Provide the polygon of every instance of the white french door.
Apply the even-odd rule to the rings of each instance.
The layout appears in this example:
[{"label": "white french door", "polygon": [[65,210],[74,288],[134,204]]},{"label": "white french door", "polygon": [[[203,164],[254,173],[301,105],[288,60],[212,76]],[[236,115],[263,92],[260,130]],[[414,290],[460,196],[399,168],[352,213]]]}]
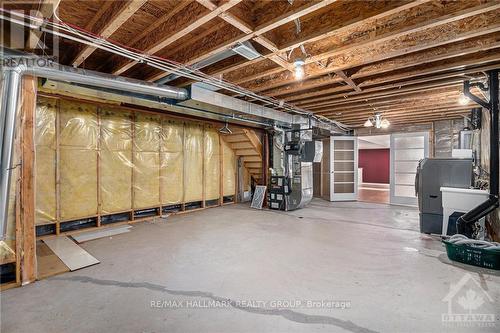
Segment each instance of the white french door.
[{"label": "white french door", "polygon": [[399,133],[391,134],[390,143],[390,203],[398,205],[406,205],[417,206],[417,199],[415,191],[415,179],[418,164],[420,160],[429,156],[429,132],[417,132],[415,133]]},{"label": "white french door", "polygon": [[349,136],[332,136],[330,140],[330,201],[350,201],[357,200],[358,161],[358,154],[357,137]]}]

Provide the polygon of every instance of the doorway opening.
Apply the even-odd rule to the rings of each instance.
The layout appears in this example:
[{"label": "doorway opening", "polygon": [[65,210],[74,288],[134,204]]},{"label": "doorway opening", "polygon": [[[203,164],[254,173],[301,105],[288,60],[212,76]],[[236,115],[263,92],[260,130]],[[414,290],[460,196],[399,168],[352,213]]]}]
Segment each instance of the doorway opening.
[{"label": "doorway opening", "polygon": [[376,135],[374,136],[364,136],[358,137],[358,201],[387,204],[390,204],[390,135]]}]

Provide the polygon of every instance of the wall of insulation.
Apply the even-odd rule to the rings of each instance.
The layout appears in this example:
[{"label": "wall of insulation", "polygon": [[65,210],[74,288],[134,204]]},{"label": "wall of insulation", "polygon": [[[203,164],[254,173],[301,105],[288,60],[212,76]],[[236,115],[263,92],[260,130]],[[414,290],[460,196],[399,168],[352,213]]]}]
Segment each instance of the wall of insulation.
[{"label": "wall of insulation", "polygon": [[155,114],[65,100],[39,97],[36,112],[35,152],[36,164],[36,224],[40,225],[169,205],[220,199],[221,188],[225,197],[235,195],[236,158],[232,149],[221,138],[218,132],[211,124],[180,119]]}]

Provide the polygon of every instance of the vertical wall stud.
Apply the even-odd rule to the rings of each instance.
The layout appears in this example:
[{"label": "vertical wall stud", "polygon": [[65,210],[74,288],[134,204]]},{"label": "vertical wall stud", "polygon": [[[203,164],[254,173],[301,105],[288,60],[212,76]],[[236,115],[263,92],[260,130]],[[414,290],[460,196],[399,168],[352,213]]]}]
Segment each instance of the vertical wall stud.
[{"label": "vertical wall stud", "polygon": [[135,175],[134,177],[135,169],[135,120],[136,122],[135,112],[131,112],[131,164],[132,168],[131,177],[131,216],[130,218],[132,222],[135,218],[134,206],[135,196]]},{"label": "vertical wall stud", "polygon": [[35,163],[34,158],[34,121],[36,105],[37,81],[36,77],[25,76],[22,81],[21,128],[21,180],[21,200],[20,215],[22,230],[21,276],[22,285],[35,281],[36,277],[36,247],[35,224],[35,195],[34,172]]},{"label": "vertical wall stud", "polygon": [[55,167],[56,177],[55,176],[56,182],[55,186],[56,190],[56,235],[60,234],[61,207],[60,200],[61,189],[60,188],[60,164],[61,160],[60,155],[60,127],[61,123],[60,116],[61,111],[60,100],[56,100],[56,120],[55,129],[56,159],[55,163],[56,163]]},{"label": "vertical wall stud", "polygon": [[222,136],[219,132],[219,154],[220,156],[219,161],[219,165],[220,171],[219,169],[220,174],[219,181],[219,205],[223,205],[223,198],[224,194],[223,190],[224,178],[224,171],[223,164],[224,154],[223,149],[224,151],[222,140]]},{"label": "vertical wall stud", "polygon": [[201,149],[202,155],[202,203],[201,207],[205,208],[206,204],[205,205],[206,191],[206,177],[205,156],[205,139],[206,127],[207,126],[203,125],[202,132],[202,145]]},{"label": "vertical wall stud", "polygon": [[101,114],[101,108],[97,106],[96,114],[97,112],[97,126],[98,126],[96,147],[97,149],[96,154],[97,152],[97,160],[96,158],[97,163],[96,167],[97,175],[97,227],[101,226],[102,201],[101,194],[101,174],[100,170],[101,160],[101,141],[102,137]]}]

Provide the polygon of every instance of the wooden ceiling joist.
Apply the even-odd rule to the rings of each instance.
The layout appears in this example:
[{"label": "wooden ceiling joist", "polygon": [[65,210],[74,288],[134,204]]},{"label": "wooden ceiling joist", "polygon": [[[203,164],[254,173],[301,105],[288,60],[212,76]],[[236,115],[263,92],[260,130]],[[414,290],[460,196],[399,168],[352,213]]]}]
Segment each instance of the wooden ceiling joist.
[{"label": "wooden ceiling joist", "polygon": [[[193,21],[189,21],[189,23],[181,29],[172,34],[168,34],[164,36],[164,38],[145,48],[143,51],[146,54],[153,55],[164,48],[180,39],[189,33],[195,30],[225,11],[242,1],[240,0],[229,0],[229,1],[220,6],[213,10],[201,15]],[[134,61],[127,61],[118,66],[113,70],[113,74],[118,75],[128,70],[138,63]]]},{"label": "wooden ceiling joist", "polygon": [[410,108],[424,106],[430,103],[433,105],[439,105],[454,102],[456,101],[459,94],[457,90],[453,92],[448,92],[444,94],[434,94],[431,102],[427,96],[422,96],[406,97],[402,96],[401,99],[391,99],[379,101],[379,100],[365,102],[354,105],[347,105],[314,110],[315,114],[320,114],[325,116],[355,113],[360,111],[389,109],[394,110],[405,107]]},{"label": "wooden ceiling joist", "polygon": [[[148,1],[146,0],[131,0],[124,3],[118,12],[117,11],[107,23],[101,30],[96,33],[104,39],[109,37],[117,30],[138,10]],[[88,45],[81,50],[75,58],[71,64],[76,67],[80,65],[98,48],[93,46]],[[95,15],[99,19],[103,17]],[[104,6],[107,7],[106,3]]]},{"label": "wooden ceiling joist", "polygon": [[393,89],[385,91],[376,91],[372,93],[367,89],[363,91],[367,93],[354,96],[351,98],[345,98],[341,97],[337,99],[308,106],[308,108],[312,110],[324,106],[329,106],[350,104],[356,101],[360,102],[370,100],[379,99],[398,98],[407,95],[412,95],[419,94],[426,91],[440,92],[449,91],[457,91],[462,85],[460,82],[455,84],[443,83],[438,82],[433,84],[427,84],[423,87],[419,86],[402,88],[400,89]]},{"label": "wooden ceiling joist", "polygon": [[367,42],[365,41],[348,45],[343,49],[338,49],[330,51],[308,58],[305,62],[312,63],[337,55],[349,49],[357,48],[361,46],[366,47],[372,47],[400,37],[404,37],[408,35],[421,32],[430,29],[458,21],[468,18],[500,9],[500,1],[492,1],[487,3],[460,11],[444,15],[437,18],[426,21],[410,26],[405,27],[394,32],[389,32],[372,38]]},{"label": "wooden ceiling joist", "polygon": [[[62,0],[43,0],[40,4],[39,9],[36,15],[41,18],[46,18],[50,19],[54,14],[57,10],[61,1]],[[28,44],[31,49],[35,49],[38,45],[41,37],[42,36],[42,32],[38,30],[30,30]]]},{"label": "wooden ceiling joist", "polygon": [[[432,0],[412,0],[410,1],[396,1],[388,3],[385,3],[378,11],[372,12],[365,16],[363,12],[355,18],[349,21],[341,20],[335,22],[322,29],[314,29],[309,35],[301,36],[298,38],[292,38],[288,41],[285,41],[280,44],[280,52],[289,51],[299,47],[304,44],[310,43],[337,35],[350,29],[382,19],[405,11],[431,1]],[[349,6],[363,5],[363,1],[352,3]],[[366,5],[370,6],[370,4],[366,1]],[[353,8],[354,12],[357,8]]]},{"label": "wooden ceiling joist", "polygon": [[[337,85],[337,86],[330,88],[308,92],[300,94],[293,94],[289,96],[283,97],[286,101],[292,101],[301,100],[312,99],[316,100],[317,96],[321,96],[322,95],[349,91],[353,89],[350,86],[346,85]],[[268,95],[275,96],[279,95],[281,94],[268,93]]]},{"label": "wooden ceiling joist", "polygon": [[[365,93],[369,89],[370,92],[381,91],[395,88],[400,89],[403,87],[408,86],[422,84],[420,87],[425,87],[429,85],[433,86],[437,83],[441,84],[446,83],[452,84],[462,82],[472,74],[486,71],[500,67],[500,62],[496,62],[490,65],[477,66],[467,69],[457,70],[442,74],[429,76],[425,76],[425,72],[421,75],[417,73],[415,76],[408,76],[404,74],[400,76],[394,76],[393,80],[384,83],[401,80],[407,78],[410,80],[400,81],[395,83],[380,85],[372,88],[366,88],[367,84],[364,88]],[[340,91],[337,88],[336,91],[331,91],[327,96],[312,98],[305,98],[294,103],[298,105],[312,105],[307,103],[313,103],[315,106],[320,105],[319,102],[327,102],[347,95],[347,94],[355,96],[355,93],[331,94]],[[317,95],[324,95],[323,91],[316,92]],[[434,75],[436,72],[429,70]],[[456,66],[456,68],[461,68],[460,66]],[[422,76],[419,78],[414,78],[414,77]]]},{"label": "wooden ceiling joist", "polygon": [[[457,102],[458,98],[455,98],[455,102],[453,103],[450,102],[441,104],[440,103],[430,104],[431,103],[415,104],[409,103],[406,105],[394,106],[390,106],[386,108],[381,107],[375,108],[369,108],[356,110],[347,112],[339,110],[336,112],[321,114],[326,117],[333,116],[339,119],[349,119],[358,118],[360,114],[372,114],[378,112],[389,115],[390,114],[409,114],[418,111],[418,113],[428,110],[439,110],[443,109],[446,110],[454,108],[472,108],[476,105],[472,102],[466,105],[462,105]],[[452,101],[452,98],[448,99]]]},{"label": "wooden ceiling joist", "polygon": [[[305,36],[299,36],[299,38],[294,38],[290,41],[282,43],[275,52],[280,53],[286,52],[297,48],[301,45],[330,37],[349,29],[371,22],[375,20],[384,18],[399,12],[409,9],[430,1],[428,0],[418,0],[416,1],[395,2],[385,6],[378,12],[372,13],[367,17],[362,16],[347,22],[343,20],[339,20],[339,22],[335,24],[331,24],[320,30],[315,29],[309,34]],[[358,2],[353,5],[363,5],[363,2]],[[245,81],[239,81],[240,84]]]},{"label": "wooden ceiling joist", "polygon": [[500,34],[481,36],[475,39],[465,40],[460,43],[440,46],[431,49],[405,55],[366,65],[358,69],[351,76],[352,80],[372,76],[379,76],[382,74],[393,71],[439,61],[471,54],[483,51],[487,51],[496,48],[500,48]]},{"label": "wooden ceiling joist", "polygon": [[492,54],[488,54],[483,56],[479,55],[470,58],[468,57],[456,62],[447,61],[443,64],[427,68],[418,68],[395,74],[379,77],[365,81],[359,84],[360,87],[372,86],[390,82],[405,80],[420,76],[435,74],[446,72],[450,72],[458,69],[476,67],[485,64],[499,62],[500,60],[500,52],[493,52]]},{"label": "wooden ceiling joist", "polygon": [[[472,107],[463,107],[459,108],[454,108],[434,110],[430,109],[421,111],[417,113],[398,113],[400,114],[392,113],[383,113],[384,118],[388,119],[391,123],[395,121],[401,120],[422,119],[422,118],[439,117],[446,114],[465,115],[471,111]],[[349,118],[335,117],[334,120],[350,125],[362,126],[365,121],[375,113],[366,113],[364,114],[360,114],[359,117]]]},{"label": "wooden ceiling joist", "polygon": [[[452,84],[458,81],[462,81],[468,76],[500,67],[500,60],[496,54],[483,58],[487,64],[482,66],[479,58],[476,66],[468,66],[463,63],[458,63],[453,65],[449,65],[449,69],[438,66],[417,72],[406,74],[406,73],[395,75],[390,79],[383,82],[378,82],[364,85],[364,92],[376,92],[396,88],[404,93],[403,87],[420,84],[424,84],[418,87],[436,86],[434,84],[448,83]],[[335,94],[316,98],[313,100],[304,100],[296,102],[296,104],[306,106],[324,104],[337,99],[347,98],[352,96],[351,100],[359,93],[351,92],[349,93]],[[379,84],[390,82],[396,82],[394,83],[379,85]],[[432,73],[432,76],[425,76]],[[468,60],[464,62],[469,63]],[[490,60],[497,60],[492,62]],[[366,88],[372,86],[374,87],[368,88]]]},{"label": "wooden ceiling joist", "polygon": [[[443,15],[438,18],[394,31],[356,43],[350,43],[342,47],[338,47],[333,50],[307,59],[305,80],[330,73],[336,70],[344,70],[392,58],[433,48],[500,31],[500,24],[487,25],[488,20],[472,20],[461,33],[450,27],[449,33],[440,33],[438,38],[423,40],[415,45],[414,39],[407,40],[406,44],[400,41],[393,43],[388,41],[404,36],[409,32],[415,33],[449,24],[485,13],[499,11],[500,3],[496,2],[486,4],[452,14]],[[251,83],[242,85],[248,89],[258,91],[262,91],[288,84],[290,79],[287,75],[284,78],[282,72],[272,76],[266,77],[262,80],[257,80]],[[329,58],[333,58],[328,60],[330,64],[325,68],[315,63]],[[354,62],[351,56],[346,56],[351,52],[360,51]],[[491,15],[487,18],[492,22],[496,21],[496,15]],[[440,29],[441,32],[447,29]]]},{"label": "wooden ceiling joist", "polygon": [[[243,33],[235,38],[221,43],[213,48],[208,52],[201,55],[190,57],[186,55],[184,64],[191,65],[200,61],[204,60],[213,55],[224,51],[235,45],[237,43],[246,41],[262,35],[263,34],[279,26],[292,21],[297,18],[329,5],[337,0],[323,0],[321,1],[309,1],[290,12],[287,12],[264,23],[254,28],[253,32],[249,34]],[[161,79],[170,73],[165,72],[162,72],[145,78],[149,81],[155,81]],[[291,70],[291,64],[285,64],[277,57],[280,55],[272,55],[268,57],[277,63],[280,62],[280,66],[286,66],[285,70]],[[265,47],[269,46],[268,42],[264,45]],[[257,42],[262,41],[262,38],[257,40]]]},{"label": "wooden ceiling joist", "polygon": [[[362,91],[365,93],[387,92],[388,95],[396,95],[400,93],[412,92],[416,93],[422,90],[428,90],[427,88],[433,89],[437,87],[444,87],[461,83],[467,77],[461,74],[451,75],[446,74],[440,77],[435,77],[435,76],[423,79],[418,79],[384,85],[371,88],[366,88]],[[298,105],[303,105],[306,107],[315,107],[323,105],[327,105],[331,103],[343,99],[349,99],[349,101],[357,101],[353,99],[356,94],[353,92],[345,92],[347,93],[329,95],[312,99],[314,100],[308,99],[297,102],[294,103]],[[370,95],[362,95],[366,97]]]},{"label": "wooden ceiling joist", "polygon": [[[145,53],[190,66],[203,62],[202,72],[239,85],[254,92],[292,103],[311,112],[358,127],[374,112],[381,112],[394,124],[407,124],[438,119],[452,119],[467,113],[474,104],[458,105],[464,79],[483,79],[483,72],[500,66],[500,0],[443,1],[439,0],[358,1],[354,0],[276,0],[187,0],[179,1],[137,0],[80,2],[75,0],[43,0],[39,15],[50,17],[54,13],[45,9],[60,6],[58,18]],[[150,81],[155,81],[171,74],[114,54],[110,56],[105,51],[64,39],[60,44],[66,49],[61,60],[64,64],[79,66]],[[262,57],[252,60],[229,51],[235,44],[250,41]],[[299,81],[294,77],[294,62],[298,57],[305,60],[305,77]],[[172,76],[167,84],[181,86],[193,83],[190,79]],[[224,94],[235,95],[227,90],[220,90]]]},{"label": "wooden ceiling joist", "polygon": [[[400,120],[420,118],[425,118],[447,114],[457,114],[457,115],[469,113],[472,107],[456,107],[458,108],[438,109],[435,110],[431,109],[424,110],[418,113],[410,114],[404,112],[402,113],[384,113],[384,118],[385,118],[392,122],[395,121]],[[358,117],[350,118],[345,118],[339,117],[334,119],[341,122],[354,124],[356,123],[361,124],[365,122],[369,116],[373,116],[373,113],[367,113]]]}]

